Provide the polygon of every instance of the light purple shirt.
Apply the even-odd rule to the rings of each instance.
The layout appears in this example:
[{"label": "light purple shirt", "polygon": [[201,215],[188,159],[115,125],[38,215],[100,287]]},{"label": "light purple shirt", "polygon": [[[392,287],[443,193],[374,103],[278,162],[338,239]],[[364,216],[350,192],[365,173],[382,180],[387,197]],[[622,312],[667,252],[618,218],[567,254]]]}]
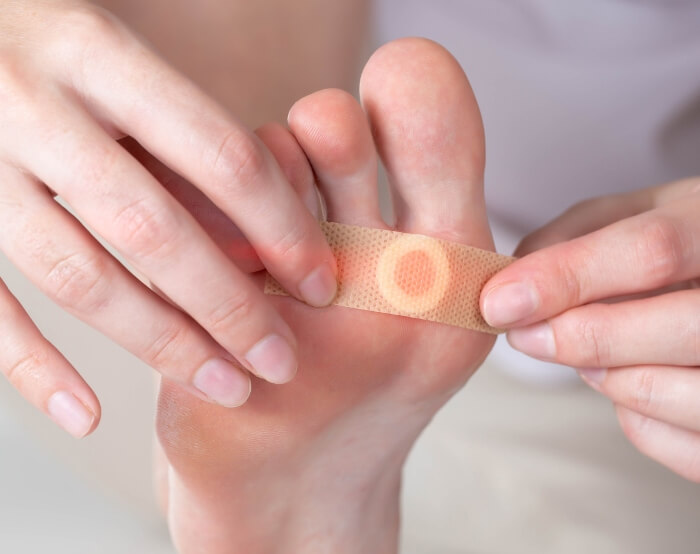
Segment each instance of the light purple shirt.
[{"label": "light purple shirt", "polygon": [[[510,253],[522,236],[542,225],[582,199],[654,185],[700,173],[700,1],[683,0],[377,0],[377,35],[381,42],[408,35],[426,36],[443,44],[459,59],[470,79],[482,111],[486,131],[487,153],[486,193],[491,222],[499,251]],[[513,353],[500,341],[493,354],[499,364],[535,379],[561,376],[565,373]]]}]

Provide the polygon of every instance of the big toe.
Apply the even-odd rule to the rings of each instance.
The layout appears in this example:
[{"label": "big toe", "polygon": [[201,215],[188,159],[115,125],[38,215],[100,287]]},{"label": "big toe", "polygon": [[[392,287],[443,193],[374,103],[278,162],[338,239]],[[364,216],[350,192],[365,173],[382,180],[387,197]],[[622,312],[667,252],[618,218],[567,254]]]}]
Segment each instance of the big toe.
[{"label": "big toe", "polygon": [[484,160],[484,134],[480,111],[468,80],[460,65],[449,52],[435,42],[418,38],[407,38],[386,44],[371,57],[363,72],[360,89],[362,101],[370,119],[378,150],[386,168],[393,194],[398,229],[403,231],[433,235],[490,249],[493,245],[486,216],[483,188]]}]

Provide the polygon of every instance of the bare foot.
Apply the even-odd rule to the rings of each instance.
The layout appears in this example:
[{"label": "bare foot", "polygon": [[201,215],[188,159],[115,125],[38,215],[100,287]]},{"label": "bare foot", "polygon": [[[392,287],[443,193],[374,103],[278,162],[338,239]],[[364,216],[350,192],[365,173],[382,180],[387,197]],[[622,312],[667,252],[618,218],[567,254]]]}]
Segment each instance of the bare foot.
[{"label": "bare foot", "polygon": [[[165,503],[174,540],[182,553],[351,553],[395,552],[397,545],[401,466],[417,437],[440,407],[464,384],[482,362],[494,342],[490,336],[434,323],[337,307],[314,309],[290,298],[276,298],[277,305],[299,339],[300,365],[296,379],[280,387],[256,380],[248,403],[234,410],[203,403],[170,381],[162,382],[156,428],[168,465]],[[291,135],[280,127],[268,127],[260,134],[295,179],[300,194],[308,194],[314,178],[303,155],[311,162],[332,221],[383,228],[377,200],[377,150],[388,169],[394,196],[398,231],[427,234],[484,248],[492,248],[483,199],[484,138],[479,111],[467,80],[458,63],[440,46],[422,39],[405,39],[385,45],[370,59],[362,76],[361,95],[366,114],[349,94],[332,90],[319,92],[296,103],[289,116]]]}]

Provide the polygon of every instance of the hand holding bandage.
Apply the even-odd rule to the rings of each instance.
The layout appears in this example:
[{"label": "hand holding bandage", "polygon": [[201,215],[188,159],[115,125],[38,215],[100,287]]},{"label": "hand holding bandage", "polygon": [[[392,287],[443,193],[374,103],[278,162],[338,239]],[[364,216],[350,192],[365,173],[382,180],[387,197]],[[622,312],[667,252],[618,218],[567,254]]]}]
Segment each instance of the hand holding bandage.
[{"label": "hand holding bandage", "polygon": [[[494,275],[512,262],[513,258],[461,244],[415,234],[407,234],[389,230],[365,228],[334,223],[321,223],[338,264],[339,290],[333,304],[353,308],[411,317],[491,333],[499,332],[484,321],[479,309],[479,299],[482,287]],[[283,288],[269,276],[264,292],[271,294],[286,294]]]},{"label": "hand holding bandage", "polygon": [[492,323],[509,329],[509,342],[516,348],[533,357],[575,366],[588,385],[613,400],[624,433],[641,451],[691,480],[700,481],[700,322],[700,180],[695,178],[619,195],[588,200],[577,205],[525,239],[517,251],[523,257],[492,279],[486,286],[483,297],[484,314]]}]

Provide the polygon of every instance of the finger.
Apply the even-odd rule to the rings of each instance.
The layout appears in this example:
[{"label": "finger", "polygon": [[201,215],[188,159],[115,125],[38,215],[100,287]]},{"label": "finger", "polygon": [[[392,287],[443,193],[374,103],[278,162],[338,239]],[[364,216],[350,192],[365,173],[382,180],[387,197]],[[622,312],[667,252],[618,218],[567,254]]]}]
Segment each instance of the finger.
[{"label": "finger", "polygon": [[694,431],[700,431],[700,406],[697,399],[700,388],[700,367],[693,368],[646,365],[611,369],[591,369],[579,370],[580,374],[589,385],[609,398],[618,406],[652,419]]},{"label": "finger", "polygon": [[640,214],[653,208],[653,197],[649,189],[626,194],[614,195],[590,199],[576,204],[551,222],[523,238],[514,253],[515,257],[521,257],[533,252],[555,244],[573,239],[600,229],[617,221]]},{"label": "finger", "polygon": [[493,248],[491,237],[487,224],[483,193],[484,139],[480,114],[468,81],[457,61],[445,49],[430,41],[412,38],[395,41],[379,49],[368,62],[361,79],[361,99],[369,116],[379,153],[386,167],[393,191],[398,229],[434,235],[484,248]]},{"label": "finger", "polygon": [[217,245],[237,267],[246,273],[253,273],[263,269],[263,265],[253,247],[238,228],[225,213],[221,210],[202,192],[150,154],[130,136],[118,142],[187,210]]},{"label": "finger", "polygon": [[292,133],[281,125],[276,123],[270,123],[256,130],[256,133],[263,143],[274,156],[289,182],[310,213],[318,220],[322,217],[321,203],[315,183],[314,173],[304,151]]},{"label": "finger", "polygon": [[76,438],[85,437],[97,427],[100,417],[100,405],[94,393],[60,352],[46,340],[27,314],[0,279],[0,370],[23,397],[52,418],[61,427]]},{"label": "finger", "polygon": [[163,374],[183,384],[200,397],[227,406],[237,406],[244,402],[251,390],[248,376],[232,364],[231,357],[188,317],[159,298],[131,275],[69,214],[35,183],[16,172],[0,167],[0,181],[3,193],[0,199],[0,219],[3,223],[3,231],[0,235],[0,248],[15,265],[44,292],[61,306],[93,327],[102,332]]},{"label": "finger", "polygon": [[349,93],[336,89],[328,89],[313,94],[299,101],[292,107],[288,117],[289,126],[308,157],[318,178],[320,188],[326,202],[329,219],[337,222],[372,227],[383,227],[378,199],[378,185],[377,181],[378,161],[370,129],[365,113],[355,99]]},{"label": "finger", "polygon": [[234,221],[251,243],[267,268],[289,292],[313,306],[328,305],[336,293],[336,266],[330,249],[316,222],[286,181],[278,165],[256,136],[245,128],[192,82],[177,73],[117,23],[98,12],[86,13],[83,32],[84,40],[72,41],[78,46],[61,57],[69,62],[60,78],[71,88],[75,87],[98,119],[106,121],[137,140],[144,148],[202,191]]},{"label": "finger", "polygon": [[510,330],[507,338],[513,347],[532,357],[577,367],[609,368],[645,364],[656,364],[686,366],[700,365],[700,353],[698,349],[700,330],[700,293],[694,290],[676,292],[650,298],[610,304],[592,304],[570,310],[550,320],[529,326]]},{"label": "finger", "polygon": [[[214,241],[240,269],[247,273],[259,272],[263,267],[256,252],[236,225],[201,191],[163,164],[149,153],[131,137],[120,140],[120,144],[143,165],[174,198],[193,215],[196,220]],[[293,136],[282,125],[271,123],[256,130],[256,134],[275,157],[288,180],[307,207],[316,217],[320,217],[319,199],[315,189],[313,172],[306,157]]]},{"label": "finger", "polygon": [[683,477],[695,482],[700,482],[700,434],[649,418],[632,411],[619,407],[617,411],[621,426],[628,439],[644,454],[662,464]]},{"label": "finger", "polygon": [[676,282],[688,280],[700,274],[700,243],[696,238],[700,233],[700,220],[697,216],[700,205],[700,192],[649,212],[623,220],[588,235],[535,252],[504,269],[487,283],[482,294],[482,310],[487,321],[497,327],[521,326],[556,315],[567,309],[601,299],[654,290]]},{"label": "finger", "polygon": [[69,120],[72,129],[59,137],[50,137],[31,159],[23,160],[28,170],[44,182],[51,183],[59,193],[93,229],[120,252],[144,275],[205,329],[208,333],[245,367],[260,377],[276,383],[288,382],[296,372],[296,344],[292,332],[256,284],[230,262],[185,209],[167,193],[151,175],[88,118],[79,113],[63,114],[57,121]]},{"label": "finger", "polygon": [[700,177],[695,176],[683,179],[670,183],[656,186],[648,189],[652,195],[654,207],[660,207],[678,201],[695,194],[700,193]]},{"label": "finger", "polygon": [[595,231],[622,219],[631,217],[680,199],[694,192],[700,192],[700,179],[690,178],[671,183],[647,188],[624,194],[612,195],[586,200],[575,205],[554,220],[524,238],[514,253],[515,257],[521,257],[556,243],[563,242]]}]

